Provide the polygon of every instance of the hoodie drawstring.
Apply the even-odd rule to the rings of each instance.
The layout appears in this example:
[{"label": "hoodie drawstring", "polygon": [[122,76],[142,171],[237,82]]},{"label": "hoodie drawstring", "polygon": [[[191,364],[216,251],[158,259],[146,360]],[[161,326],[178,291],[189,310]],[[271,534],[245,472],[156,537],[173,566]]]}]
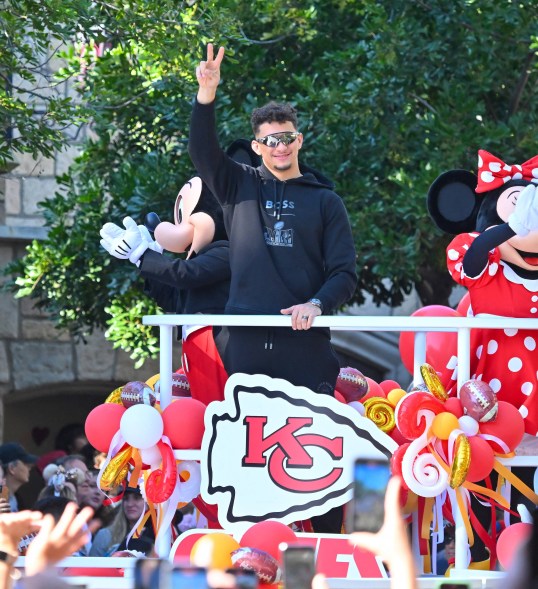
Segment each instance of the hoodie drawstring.
[{"label": "hoodie drawstring", "polygon": [[273,349],[274,339],[274,332],[272,329],[268,329],[267,332],[265,346],[265,350],[271,350]]}]

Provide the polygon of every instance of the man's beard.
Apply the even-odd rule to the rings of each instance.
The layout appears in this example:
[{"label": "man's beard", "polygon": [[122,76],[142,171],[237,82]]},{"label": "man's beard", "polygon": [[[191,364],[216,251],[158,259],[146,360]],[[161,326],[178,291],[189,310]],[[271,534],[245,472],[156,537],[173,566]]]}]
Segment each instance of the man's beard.
[{"label": "man's beard", "polygon": [[273,168],[276,170],[281,171],[285,171],[289,170],[292,166],[292,165],[291,161],[290,163],[282,165],[278,164],[274,164]]}]

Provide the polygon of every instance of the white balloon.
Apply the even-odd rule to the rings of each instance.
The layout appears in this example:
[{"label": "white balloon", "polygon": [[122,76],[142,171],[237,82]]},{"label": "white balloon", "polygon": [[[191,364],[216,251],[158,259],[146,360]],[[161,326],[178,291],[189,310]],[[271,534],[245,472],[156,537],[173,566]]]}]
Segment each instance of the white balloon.
[{"label": "white balloon", "polygon": [[161,415],[158,410],[151,406],[143,404],[136,404],[126,410],[121,419],[120,424],[120,431],[127,443],[137,449],[146,449],[156,445],[156,443],[162,438],[164,427]]},{"label": "white balloon", "polygon": [[361,402],[357,401],[353,401],[348,403],[348,407],[349,406],[355,409],[361,416],[365,416],[365,410],[364,406]]},{"label": "white balloon", "polygon": [[459,425],[461,430],[468,436],[474,436],[478,433],[479,429],[479,423],[472,417],[468,415],[464,415],[458,419]]},{"label": "white balloon", "polygon": [[140,455],[143,462],[148,465],[153,469],[155,469],[159,467],[162,461],[162,457],[157,445],[147,448],[145,448],[140,450]]}]

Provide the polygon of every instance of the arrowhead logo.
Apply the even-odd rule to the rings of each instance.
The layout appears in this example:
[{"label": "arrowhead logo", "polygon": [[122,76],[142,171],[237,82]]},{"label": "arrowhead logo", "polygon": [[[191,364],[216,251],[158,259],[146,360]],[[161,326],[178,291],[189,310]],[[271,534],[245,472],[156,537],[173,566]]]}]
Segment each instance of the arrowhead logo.
[{"label": "arrowhead logo", "polygon": [[207,457],[202,463],[202,498],[209,503],[218,503],[219,521],[225,529],[243,529],[259,521],[273,518],[288,523],[320,514],[351,499],[353,461],[357,456],[389,458],[397,446],[395,442],[352,408],[328,396],[317,394],[304,387],[295,387],[286,381],[261,375],[234,374],[227,382],[224,401],[211,403],[206,410],[202,455]]}]

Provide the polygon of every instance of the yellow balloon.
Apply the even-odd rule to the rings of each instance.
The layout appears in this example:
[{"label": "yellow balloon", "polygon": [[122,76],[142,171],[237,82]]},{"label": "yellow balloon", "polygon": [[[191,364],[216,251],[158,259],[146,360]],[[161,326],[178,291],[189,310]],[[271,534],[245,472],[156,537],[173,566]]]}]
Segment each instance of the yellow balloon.
[{"label": "yellow balloon", "polygon": [[443,440],[447,440],[454,429],[459,428],[459,424],[458,419],[455,415],[449,412],[442,412],[435,416],[431,426],[431,432],[438,438]]},{"label": "yellow balloon", "polygon": [[471,456],[471,449],[469,441],[466,435],[462,434],[459,434],[456,439],[454,450],[454,457],[449,482],[450,486],[455,489],[464,483],[470,466]]},{"label": "yellow balloon", "polygon": [[391,390],[387,395],[387,399],[393,407],[397,407],[396,406],[401,399],[407,394],[406,391],[400,388],[398,388]]},{"label": "yellow balloon", "polygon": [[382,397],[371,397],[363,403],[365,410],[365,416],[369,419],[374,422],[377,427],[382,431],[389,434],[396,426],[394,408],[386,398]]},{"label": "yellow balloon", "polygon": [[155,388],[155,384],[160,378],[160,373],[154,375],[147,380],[145,381],[147,385],[151,387],[153,389]]},{"label": "yellow balloon", "polygon": [[444,401],[448,399],[448,395],[444,387],[441,382],[437,373],[432,366],[426,363],[426,364],[421,365],[420,369],[421,375],[428,390],[439,400]]},{"label": "yellow balloon", "polygon": [[192,565],[211,569],[226,569],[232,567],[231,553],[240,547],[239,543],[232,537],[225,533],[219,532],[206,534],[197,540],[193,546],[190,555],[190,560]]},{"label": "yellow balloon", "polygon": [[116,454],[105,468],[101,476],[100,483],[100,488],[105,491],[111,490],[121,484],[128,474],[128,465],[132,452],[132,448],[129,447]]},{"label": "yellow balloon", "polygon": [[122,404],[121,397],[121,393],[123,389],[122,385],[111,392],[105,400],[105,403]]}]

